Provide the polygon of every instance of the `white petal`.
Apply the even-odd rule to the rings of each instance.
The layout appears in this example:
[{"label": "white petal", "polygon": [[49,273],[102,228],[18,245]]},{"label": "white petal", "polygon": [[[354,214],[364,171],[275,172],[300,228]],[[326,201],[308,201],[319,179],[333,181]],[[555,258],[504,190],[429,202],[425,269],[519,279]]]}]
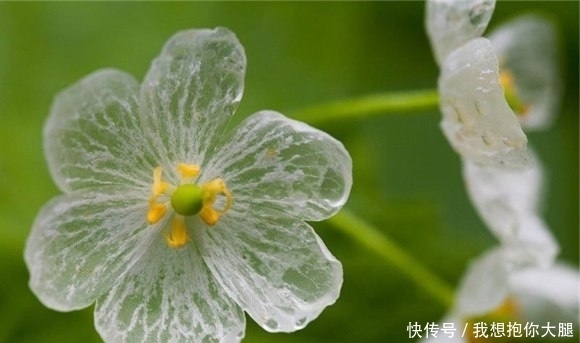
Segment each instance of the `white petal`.
[{"label": "white petal", "polygon": [[330,253],[309,225],[300,220],[288,217],[276,210],[266,208],[259,205],[246,204],[243,208],[228,212],[215,227],[207,229],[200,246],[204,259],[216,278],[230,296],[260,325],[266,330],[274,332],[290,332],[301,328],[318,316],[325,307],[335,302],[338,297],[342,282],[342,266]]},{"label": "white petal", "polygon": [[462,318],[466,318],[484,314],[499,306],[506,298],[508,294],[508,280],[510,269],[510,258],[503,249],[499,248],[490,251],[479,257],[469,265],[468,269],[462,280],[458,289],[456,303],[455,313]]},{"label": "white petal", "polygon": [[449,53],[469,40],[480,37],[486,28],[492,15],[495,5],[495,0],[429,0],[426,4],[426,9],[425,22],[428,34],[435,56],[437,63],[441,65]]},{"label": "white petal", "polygon": [[165,44],[161,53],[154,61],[142,85],[141,94],[144,121],[155,135],[154,139],[161,152],[162,157],[167,159],[161,165],[172,165],[176,162],[203,164],[207,149],[212,147],[242,97],[246,64],[246,59],[244,49],[234,34],[225,28],[217,28],[213,30],[190,30],[178,32]]},{"label": "white petal", "polygon": [[31,275],[30,284],[31,289],[46,306],[58,310],[71,310],[86,307],[102,294],[137,261],[151,238],[152,230],[146,223],[145,214],[148,196],[131,190],[111,187],[103,187],[89,192],[67,194],[54,199],[43,208],[37,217],[25,247],[25,260]]},{"label": "white petal", "polygon": [[526,269],[513,274],[510,278],[510,284],[512,291],[518,302],[522,313],[526,320],[545,322],[549,321],[553,324],[558,323],[571,322],[578,323],[579,307],[579,294],[580,276],[578,269],[559,264],[556,264],[547,269],[535,268]]},{"label": "white petal", "polygon": [[340,142],[323,132],[300,122],[289,119],[278,113],[271,111],[261,111],[247,118],[225,141],[224,145],[210,162],[202,179],[220,177],[224,178],[234,197],[234,207],[248,203],[281,209],[285,212],[300,218],[310,220],[320,220],[325,219],[337,212],[347,200],[352,183],[352,162],[348,153]]},{"label": "white petal", "polygon": [[515,250],[521,250],[519,264],[524,265],[542,267],[546,267],[552,264],[555,260],[557,255],[560,251],[559,245],[556,240],[551,231],[540,217],[532,215],[520,217],[520,222],[521,228],[517,235],[504,242]]},{"label": "white petal", "polygon": [[141,269],[135,271],[118,282],[109,293],[98,300],[95,311],[95,322],[98,331],[106,342],[125,343],[133,342],[163,343],[210,342],[238,342],[244,337],[245,323],[244,313],[221,289],[212,278],[193,241],[182,249],[169,248],[162,239],[157,239],[140,265]]},{"label": "white petal", "polygon": [[464,159],[463,168],[463,174],[467,190],[472,202],[482,219],[497,238],[505,245],[527,252],[528,258],[532,264],[548,266],[553,262],[558,251],[558,246],[550,231],[541,218],[538,203],[542,194],[542,169],[538,160],[531,167],[522,169],[508,169],[483,166]]},{"label": "white petal", "polygon": [[139,86],[132,76],[116,70],[107,69],[95,72],[62,92],[56,97],[44,128],[44,148],[50,171],[58,187],[65,192],[90,186],[113,184],[125,184],[136,185],[150,182],[152,170],[151,161],[152,153],[140,127],[137,100]]},{"label": "white petal", "polygon": [[521,128],[517,118],[508,105],[504,95],[503,89],[499,82],[498,63],[489,41],[483,38],[479,38],[471,41],[452,52],[446,59],[442,69],[438,84],[440,96],[440,105],[443,116],[441,126],[448,140],[453,147],[462,157],[482,164],[513,168],[524,166],[530,164],[530,158],[527,149],[527,139]]},{"label": "white petal", "polygon": [[555,28],[551,22],[537,15],[524,15],[503,25],[489,36],[492,45],[500,62],[500,67],[513,73],[517,94],[523,103],[530,105],[527,114],[518,116],[522,125],[526,129],[545,129],[552,123],[558,111],[559,99],[561,91],[561,81],[559,77],[557,49]]}]

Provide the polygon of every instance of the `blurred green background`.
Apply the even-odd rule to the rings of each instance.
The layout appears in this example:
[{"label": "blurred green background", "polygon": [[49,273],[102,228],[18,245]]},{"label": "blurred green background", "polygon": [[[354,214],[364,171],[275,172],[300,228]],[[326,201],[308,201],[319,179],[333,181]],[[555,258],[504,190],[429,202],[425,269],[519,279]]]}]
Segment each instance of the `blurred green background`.
[{"label": "blurred green background", "polygon": [[[264,108],[275,109],[288,114],[304,106],[383,91],[435,88],[438,73],[423,29],[423,2],[365,2],[295,3],[291,2],[101,3],[14,3],[0,2],[0,342],[101,342],[92,324],[92,309],[63,314],[45,309],[27,289],[28,275],[22,259],[23,244],[39,207],[58,192],[48,173],[42,152],[41,129],[55,93],[100,67],[116,67],[142,78],[166,39],[182,28],[226,26],[235,32],[245,47],[248,59],[245,95],[237,113],[238,119]],[[455,284],[470,260],[495,243],[470,205],[461,180],[459,160],[438,129],[439,113],[437,109],[419,113],[390,115],[345,122],[323,124],[322,128],[344,142],[353,157],[355,183],[348,206],[386,233],[449,283]],[[305,329],[293,334],[267,334],[249,319],[245,342],[409,342],[406,326],[410,322],[437,322],[447,310],[394,268],[325,223],[315,223],[315,228],[344,266],[345,279],[341,298]],[[546,166],[545,217],[562,246],[561,259],[578,266],[578,62],[578,2],[498,2],[491,27],[530,8],[552,14],[562,34],[562,71],[566,84],[562,110],[554,126],[548,131],[530,134],[529,139]]]}]

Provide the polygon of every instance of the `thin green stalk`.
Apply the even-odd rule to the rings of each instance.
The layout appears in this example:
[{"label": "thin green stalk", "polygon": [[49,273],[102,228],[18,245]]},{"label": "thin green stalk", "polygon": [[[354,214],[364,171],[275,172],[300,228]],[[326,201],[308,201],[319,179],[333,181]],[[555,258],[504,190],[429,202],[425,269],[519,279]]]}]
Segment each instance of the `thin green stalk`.
[{"label": "thin green stalk", "polygon": [[311,106],[291,112],[293,118],[307,122],[312,125],[316,125],[322,122],[349,119],[361,118],[379,115],[387,113],[396,113],[413,112],[438,108],[439,98],[436,90],[421,90],[417,91],[399,91],[365,96],[357,98],[345,99],[334,102]]},{"label": "thin green stalk", "polygon": [[393,241],[377,229],[360,218],[355,214],[345,209],[327,221],[333,226],[354,239],[370,250],[382,257],[384,261],[396,267],[403,273],[448,308],[452,307],[454,300],[454,292],[451,286],[434,274],[417,260],[415,259]]}]

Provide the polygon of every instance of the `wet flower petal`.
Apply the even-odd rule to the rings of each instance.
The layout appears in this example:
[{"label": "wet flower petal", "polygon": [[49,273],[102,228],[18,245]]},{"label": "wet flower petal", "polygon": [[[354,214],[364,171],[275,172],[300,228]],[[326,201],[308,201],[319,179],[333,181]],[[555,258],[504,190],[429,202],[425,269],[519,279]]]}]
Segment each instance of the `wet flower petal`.
[{"label": "wet flower petal", "polygon": [[244,78],[246,66],[246,59],[244,49],[232,32],[223,28],[182,31],[174,35],[165,45],[162,52],[154,61],[143,83],[141,91],[141,109],[144,121],[154,136],[152,140],[160,152],[159,156],[168,166],[177,161],[184,163],[203,164],[207,151],[215,146],[215,140],[220,137],[226,123],[235,110],[243,94]]},{"label": "wet flower petal", "polygon": [[450,52],[472,39],[480,37],[485,30],[491,18],[495,5],[495,0],[431,0],[426,2],[426,7],[425,24],[432,48],[434,52],[437,63],[441,65]]},{"label": "wet flower petal", "polygon": [[462,280],[458,289],[454,313],[464,318],[484,314],[499,306],[507,296],[509,291],[508,284],[509,275],[511,271],[511,266],[509,262],[509,255],[507,250],[500,248],[496,248],[486,253],[471,263],[470,264],[467,271]]},{"label": "wet flower petal", "polygon": [[89,193],[79,192],[61,196],[54,199],[43,208],[37,217],[25,247],[25,259],[31,275],[30,287],[40,300],[48,307],[63,311],[83,308],[89,305],[116,282],[137,262],[149,243],[153,230],[147,227],[144,216],[146,203],[142,202],[142,194],[131,190],[111,186],[94,189]]},{"label": "wet flower petal", "polygon": [[[466,323],[473,323],[474,317],[486,316],[490,319],[502,321],[506,318],[512,318],[519,322],[551,323],[557,327],[558,323],[577,323],[579,312],[579,302],[578,285],[580,281],[580,275],[577,269],[561,264],[555,264],[546,268],[514,266],[512,262],[519,259],[516,252],[500,247],[491,250],[485,253],[470,265],[462,280],[458,290],[455,308],[444,318],[443,323],[455,322],[455,328],[462,328]],[[431,342],[448,341],[447,337],[442,336],[435,338],[420,341]],[[457,342],[471,342],[468,338],[457,339]]]},{"label": "wet flower petal", "polygon": [[559,76],[556,37],[555,28],[551,22],[537,15],[524,15],[504,24],[490,34],[489,38],[500,63],[501,68],[509,71],[513,74],[515,89],[520,100],[524,103],[529,105],[527,112],[518,117],[524,129],[545,129],[553,122],[558,109],[561,90],[561,81]]},{"label": "wet flower petal", "polygon": [[299,219],[289,217],[280,211],[256,204],[246,204],[242,207],[234,208],[212,229],[206,231],[200,246],[204,259],[216,278],[230,296],[260,325],[266,330],[288,332],[300,329],[319,315],[326,306],[334,303],[338,296],[342,282],[342,266],[330,253],[310,226]]},{"label": "wet flower petal", "polygon": [[228,298],[214,281],[195,246],[185,249],[168,249],[162,239],[157,239],[140,265],[142,267],[127,275],[123,281],[115,284],[111,291],[98,300],[95,311],[95,321],[97,329],[105,341],[124,343],[134,342],[163,343],[209,342],[238,342],[243,338],[245,329],[245,318],[242,309]]},{"label": "wet flower petal", "polygon": [[527,166],[531,163],[529,153],[527,149],[527,139],[520,126],[518,120],[506,101],[502,87],[499,82],[498,63],[490,43],[487,39],[477,38],[454,50],[446,59],[439,78],[438,85],[440,96],[440,107],[443,114],[441,125],[443,131],[453,148],[464,158],[481,164],[509,168],[516,168]]},{"label": "wet flower petal", "polygon": [[505,245],[527,251],[528,259],[531,264],[546,266],[552,264],[559,250],[555,239],[541,218],[540,213],[539,202],[542,195],[542,170],[539,161],[535,160],[531,168],[519,169],[508,169],[483,166],[465,159],[463,173],[467,190],[472,202],[482,219],[497,238]]},{"label": "wet flower petal", "polygon": [[96,325],[104,340],[112,342],[239,342],[245,333],[244,309],[269,331],[292,331],[303,327],[337,299],[342,282],[342,267],[303,219],[325,220],[345,203],[352,183],[352,160],[340,142],[317,130],[268,110],[251,117],[224,139],[221,132],[241,99],[246,62],[244,51],[234,34],[223,28],[212,30],[189,30],[173,35],[153,64],[140,89],[132,77],[110,69],[91,75],[58,96],[45,130],[48,160],[55,180],[66,194],[50,202],[39,215],[27,244],[26,261],[31,274],[31,288],[48,307],[64,311],[86,307],[97,299]]},{"label": "wet flower petal", "polygon": [[[559,323],[577,323],[579,298],[578,293],[578,284],[580,280],[580,275],[577,269],[561,264],[555,264],[547,268],[511,268],[509,265],[514,253],[506,249],[496,248],[486,253],[471,264],[458,290],[456,308],[442,320],[443,324],[453,322],[459,331],[469,322],[470,328],[474,321],[473,317],[492,315],[488,319],[501,321],[511,317],[519,323],[533,322],[538,323],[551,323],[557,327]],[[466,337],[456,334],[452,340],[439,332],[438,338],[421,339],[421,342],[472,342]],[[488,275],[492,276],[492,281],[488,280]],[[502,308],[507,303],[511,305]],[[497,274],[498,269],[503,272]]]},{"label": "wet flower petal", "polygon": [[278,208],[291,215],[308,220],[322,220],[336,213],[346,202],[352,183],[352,162],[348,153],[340,142],[327,134],[300,122],[292,120],[274,111],[262,111],[253,115],[240,124],[236,130],[225,139],[225,145],[208,164],[208,172],[201,179],[211,179],[219,175],[225,179],[235,199],[234,207],[246,203],[258,204],[265,207]]},{"label": "wet flower petal", "polygon": [[470,265],[459,287],[456,307],[453,313],[462,318],[487,314],[493,311],[509,297],[517,310],[515,314],[522,320],[541,320],[553,322],[560,320],[577,320],[578,310],[578,283],[580,279],[580,275],[576,269],[559,264],[555,264],[546,268],[521,266],[513,263],[519,259],[517,251],[500,247],[487,252]]},{"label": "wet flower petal", "polygon": [[137,101],[139,86],[133,77],[123,72],[111,69],[106,69],[95,72],[58,94],[54,102],[44,128],[44,142],[45,154],[52,177],[62,191],[69,192],[81,188],[112,184],[125,185],[145,185],[139,181],[148,181],[144,172],[150,170],[152,154],[139,122]]},{"label": "wet flower petal", "polygon": [[579,296],[578,287],[580,284],[580,276],[578,269],[562,264],[555,264],[546,269],[540,268],[531,268],[520,271],[514,274],[509,280],[510,288],[514,290],[514,294],[520,307],[525,320],[539,322],[565,323],[567,322],[578,323],[579,309]]}]

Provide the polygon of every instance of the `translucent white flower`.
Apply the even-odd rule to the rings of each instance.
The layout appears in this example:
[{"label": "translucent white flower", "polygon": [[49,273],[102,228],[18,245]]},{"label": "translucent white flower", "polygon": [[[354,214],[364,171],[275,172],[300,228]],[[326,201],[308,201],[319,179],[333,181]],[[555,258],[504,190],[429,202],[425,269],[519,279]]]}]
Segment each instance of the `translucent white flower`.
[{"label": "translucent white flower", "polygon": [[[556,34],[553,24],[543,17],[531,14],[521,16],[502,25],[489,36],[500,64],[500,80],[504,88],[510,105],[526,129],[544,129],[553,121],[559,105],[559,95],[561,91],[560,79],[558,74]],[[487,27],[495,7],[495,0],[431,0],[426,3],[425,25],[437,63],[441,66],[452,51],[473,39],[480,37]]]},{"label": "translucent white flower", "polygon": [[449,54],[445,60],[438,81],[438,86],[440,97],[440,108],[443,115],[441,123],[441,127],[446,137],[454,149],[464,158],[480,164],[508,168],[519,168],[530,165],[531,159],[527,147],[527,138],[522,130],[517,118],[506,100],[502,86],[499,81],[499,73],[498,62],[490,42],[484,38],[477,38],[469,41]]},{"label": "translucent white flower", "polygon": [[[549,322],[556,326],[560,323],[571,323],[578,326],[579,304],[578,286],[580,282],[580,276],[578,269],[562,264],[554,264],[547,268],[534,267],[530,268],[520,268],[513,263],[519,252],[504,248],[495,248],[483,255],[471,264],[461,282],[457,294],[455,307],[441,322],[446,323],[452,322],[457,329],[455,342],[471,342],[473,323],[482,321],[523,323],[532,322],[544,324]],[[447,341],[447,337],[439,335],[439,337],[426,339],[424,342]],[[461,337],[465,323],[469,323],[465,336]]]},{"label": "translucent white flower", "polygon": [[342,282],[342,268],[305,220],[322,220],[336,213],[347,200],[352,181],[350,157],[340,142],[325,133],[272,111],[257,112],[228,133],[224,129],[242,96],[246,62],[245,51],[233,33],[223,28],[211,30],[190,30],[177,33],[165,45],[141,85],[131,76],[118,70],[99,70],[57,95],[44,129],[45,153],[53,179],[64,194],[51,200],[38,214],[26,245],[25,259],[31,275],[30,288],[47,307],[64,311],[84,308],[96,301],[95,326],[106,342],[238,342],[245,334],[245,311],[266,330],[289,332],[303,327],[337,299]]},{"label": "translucent white flower", "polygon": [[554,120],[558,110],[561,88],[558,66],[558,58],[557,35],[553,24],[543,17],[536,15],[523,15],[505,23],[489,34],[489,38],[500,63],[502,82],[506,91],[506,97],[513,99],[510,104],[516,113],[524,129],[546,129]]},{"label": "translucent white flower", "polygon": [[449,142],[462,156],[484,164],[506,164],[513,169],[528,164],[525,147],[527,141],[521,127],[515,124],[518,120],[524,129],[538,129],[547,127],[553,120],[559,101],[560,88],[557,66],[556,34],[552,24],[541,17],[534,15],[522,16],[502,26],[490,36],[491,44],[480,37],[487,27],[495,6],[495,0],[431,0],[427,1],[425,22],[428,36],[437,62],[441,68],[439,86],[441,109],[444,115],[441,125]]},{"label": "translucent white flower", "polygon": [[510,305],[514,311],[513,315],[519,316],[521,320],[537,320],[538,314],[544,308],[545,313],[551,313],[550,309],[556,308],[563,318],[556,318],[577,321],[578,319],[578,304],[579,300],[578,287],[580,280],[580,275],[577,269],[561,264],[554,264],[546,268],[537,267],[521,268],[513,264],[514,256],[519,253],[503,248],[496,248],[486,253],[471,264],[461,282],[458,290],[456,306],[454,311],[459,317],[466,318],[484,315],[498,309],[508,301],[512,302]]},{"label": "translucent white flower", "polygon": [[432,48],[438,65],[442,65],[447,56],[455,49],[472,39],[480,37],[487,27],[493,13],[495,6],[495,0],[428,0],[426,4],[425,24]]},{"label": "translucent white flower", "polygon": [[463,174],[468,194],[475,208],[487,226],[503,245],[510,247],[522,249],[525,253],[525,257],[529,264],[547,267],[552,264],[559,250],[555,239],[540,216],[540,202],[542,195],[543,171],[540,163],[534,156],[534,162],[530,168],[518,169],[511,169],[491,167],[472,162],[466,159],[463,164]]}]

